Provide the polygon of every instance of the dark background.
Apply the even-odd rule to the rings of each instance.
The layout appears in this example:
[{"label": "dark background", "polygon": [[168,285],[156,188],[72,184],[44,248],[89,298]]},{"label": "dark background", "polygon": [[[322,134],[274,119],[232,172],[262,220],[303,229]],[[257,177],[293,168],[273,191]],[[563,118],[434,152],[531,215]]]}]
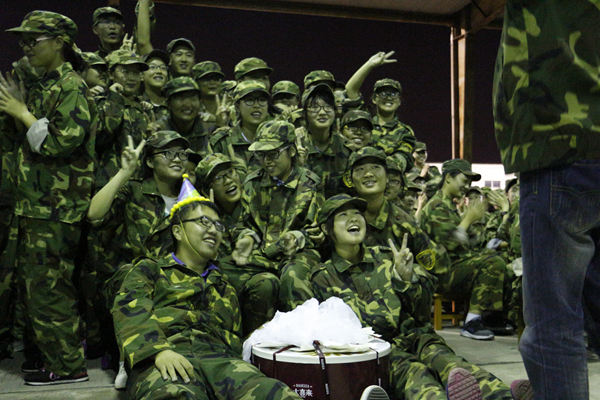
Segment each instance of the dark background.
[{"label": "dark background", "polygon": [[[211,60],[219,63],[228,79],[233,79],[233,67],[243,58],[255,56],[263,59],[275,70],[271,77],[272,84],[283,79],[295,81],[301,88],[304,76],[312,70],[323,69],[331,71],[338,80],[347,81],[359,67],[377,52],[395,50],[398,62],[377,68],[366,80],[362,88],[363,97],[370,98],[373,85],[376,80],[388,77],[400,81],[403,87],[403,101],[399,111],[400,119],[412,127],[418,139],[428,144],[429,161],[441,162],[451,157],[450,27],[440,26],[246,11],[156,3],[155,10],[158,21],[152,39],[154,47],[164,49],[171,39],[182,37],[190,38],[196,46],[196,62]],[[58,12],[71,17],[79,27],[78,46],[85,51],[96,51],[99,43],[92,31],[92,14],[95,9],[107,5],[107,0],[2,0],[0,15],[1,45],[0,71],[9,71],[12,62],[23,56],[16,37],[3,31],[18,26],[27,13],[36,9]],[[495,59],[500,37],[500,30],[482,30],[475,34],[476,81],[475,106],[475,125],[473,143],[473,163],[499,163],[500,159],[494,138],[492,114],[492,82]],[[124,14],[126,32],[131,33],[135,19],[135,1],[121,0],[121,10]]]}]

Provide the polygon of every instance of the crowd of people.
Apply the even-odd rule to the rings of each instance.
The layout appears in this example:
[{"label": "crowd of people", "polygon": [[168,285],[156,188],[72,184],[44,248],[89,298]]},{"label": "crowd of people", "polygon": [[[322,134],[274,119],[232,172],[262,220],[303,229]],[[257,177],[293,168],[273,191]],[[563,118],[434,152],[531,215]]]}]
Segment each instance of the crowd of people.
[{"label": "crowd of people", "polygon": [[[17,28],[9,29],[25,54],[10,73],[0,76],[0,145],[2,157],[0,255],[0,357],[10,356],[12,343],[23,342],[25,383],[35,385],[88,381],[84,358],[102,358],[105,366],[119,371],[114,385],[134,398],[227,398],[290,399],[299,397],[288,387],[241,360],[241,342],[280,311],[290,311],[307,300],[340,297],[354,310],[361,321],[392,344],[390,397],[397,399],[531,399],[529,381],[515,381],[510,388],[490,373],[455,354],[430,325],[433,293],[469,303],[461,335],[479,341],[523,330],[519,221],[519,181],[511,180],[503,191],[470,186],[481,178],[464,159],[445,160],[440,171],[427,163],[427,145],[398,116],[403,86],[396,80],[384,77],[376,82],[369,97],[361,95],[362,83],[377,67],[394,62],[393,52],[375,54],[345,83],[336,81],[331,71],[308,71],[302,88],[292,81],[269,82],[272,70],[262,58],[246,58],[236,65],[234,79],[228,80],[216,61],[201,61],[193,43],[184,37],[172,40],[164,51],[152,48],[153,8],[150,0],[139,0],[135,33],[130,38],[124,33],[122,11],[107,6],[93,13],[93,29],[101,42],[98,52],[81,52],[75,45],[77,26],[67,16],[47,11],[31,11]],[[376,388],[363,399],[383,398]]]}]

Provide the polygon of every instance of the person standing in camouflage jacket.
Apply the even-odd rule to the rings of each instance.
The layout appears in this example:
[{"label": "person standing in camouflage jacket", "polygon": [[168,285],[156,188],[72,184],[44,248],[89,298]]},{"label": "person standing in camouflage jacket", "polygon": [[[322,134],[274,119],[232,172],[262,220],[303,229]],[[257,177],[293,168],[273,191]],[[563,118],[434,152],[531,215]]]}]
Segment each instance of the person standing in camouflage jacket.
[{"label": "person standing in camouflage jacket", "polygon": [[265,376],[253,366],[241,359],[241,316],[235,291],[219,268],[215,260],[224,227],[221,222],[215,205],[204,197],[187,197],[173,208],[170,228],[176,244],[176,250],[155,259],[144,258],[127,270],[113,307],[116,334],[124,355],[129,375],[127,386],[129,396],[133,399],[150,399],[165,398],[282,400],[299,398],[291,389],[281,382]]},{"label": "person standing in camouflage jacket", "polygon": [[16,130],[2,133],[18,145],[14,167],[15,185],[15,214],[18,218],[17,271],[27,282],[24,292],[29,320],[35,333],[37,345],[42,352],[44,370],[37,360],[28,360],[23,367],[32,373],[25,376],[25,383],[32,385],[78,382],[88,380],[80,337],[80,320],[77,309],[77,293],[72,281],[74,259],[81,234],[81,222],[90,201],[93,182],[95,136],[98,119],[97,110],[83,80],[74,70],[82,68],[83,60],[72,48],[78,28],[71,19],[60,14],[44,11],[33,11],[26,16],[20,27],[7,30],[20,35],[20,43],[32,67],[42,67],[46,72],[25,97],[17,87],[2,80],[0,84],[0,111],[14,117]]},{"label": "person standing in camouflage jacket", "polygon": [[367,223],[363,214],[368,208],[367,201],[345,195],[337,195],[327,200],[319,210],[317,220],[334,250],[330,259],[313,270],[311,278],[316,298],[323,301],[331,297],[339,297],[350,306],[365,327],[369,326],[393,347],[390,356],[390,378],[392,397],[396,399],[466,399],[454,392],[453,377],[461,367],[467,376],[472,374],[461,389],[469,387],[480,396],[467,398],[501,399],[512,399],[509,388],[492,374],[458,356],[433,329],[429,317],[432,300],[433,286],[432,276],[419,265],[413,263],[413,255],[407,247],[408,233],[403,239],[402,245],[397,249],[392,240],[388,243],[391,247],[375,246],[371,247],[364,244]]}]

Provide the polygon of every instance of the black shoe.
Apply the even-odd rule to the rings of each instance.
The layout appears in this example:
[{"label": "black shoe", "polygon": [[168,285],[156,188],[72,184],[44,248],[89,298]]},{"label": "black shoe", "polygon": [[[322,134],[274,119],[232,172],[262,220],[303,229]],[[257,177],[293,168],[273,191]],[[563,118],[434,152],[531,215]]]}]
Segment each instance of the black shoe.
[{"label": "black shoe", "polygon": [[66,376],[59,376],[49,371],[43,369],[34,373],[28,374],[24,377],[25,384],[29,385],[38,386],[60,384],[74,383],[88,381],[89,377],[86,371],[84,371],[78,374]]},{"label": "black shoe", "polygon": [[21,368],[22,372],[27,373],[35,373],[42,369],[44,367],[43,362],[44,361],[38,360],[26,360],[21,366]]},{"label": "black shoe", "polygon": [[487,327],[483,325],[481,318],[475,318],[464,324],[461,330],[461,336],[462,336],[477,340],[490,340],[494,339],[494,333],[487,328]]},{"label": "black shoe", "polygon": [[496,336],[510,336],[514,334],[515,333],[514,328],[509,324],[504,325],[506,326],[488,326],[487,328]]}]

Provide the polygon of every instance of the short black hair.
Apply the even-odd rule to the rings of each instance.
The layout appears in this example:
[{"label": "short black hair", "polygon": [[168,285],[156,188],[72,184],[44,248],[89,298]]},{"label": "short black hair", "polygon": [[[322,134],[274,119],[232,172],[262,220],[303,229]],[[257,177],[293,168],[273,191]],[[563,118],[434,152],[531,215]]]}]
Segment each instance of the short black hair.
[{"label": "short black hair", "polygon": [[178,241],[176,239],[173,234],[173,229],[172,229],[175,225],[179,225],[182,221],[186,220],[190,213],[198,207],[204,206],[209,208],[213,210],[220,216],[221,212],[216,204],[210,201],[197,201],[189,203],[176,210],[171,219],[169,228],[170,230],[173,243],[173,247],[176,249]]}]

